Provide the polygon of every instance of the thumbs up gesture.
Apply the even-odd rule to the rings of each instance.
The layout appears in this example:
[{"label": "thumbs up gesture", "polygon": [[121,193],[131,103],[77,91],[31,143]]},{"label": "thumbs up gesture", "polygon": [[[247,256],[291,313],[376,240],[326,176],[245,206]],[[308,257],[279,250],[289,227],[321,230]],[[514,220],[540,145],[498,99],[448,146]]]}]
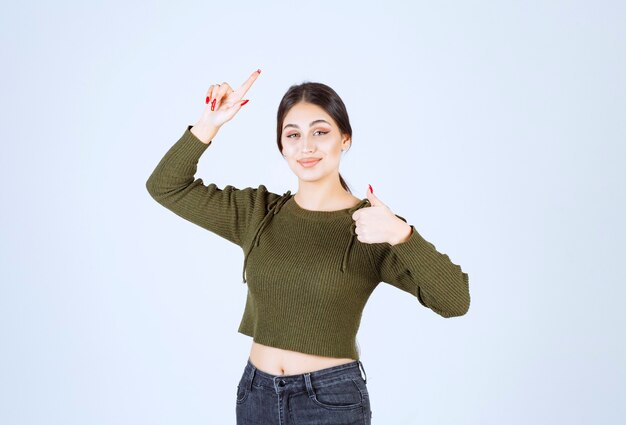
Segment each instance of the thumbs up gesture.
[{"label": "thumbs up gesture", "polygon": [[359,209],[352,214],[352,218],[355,222],[356,226],[355,232],[359,241],[366,243],[379,243],[386,242],[393,245],[407,241],[410,237],[412,233],[412,229],[410,225],[399,218],[375,195],[370,185],[366,195],[372,206]]}]

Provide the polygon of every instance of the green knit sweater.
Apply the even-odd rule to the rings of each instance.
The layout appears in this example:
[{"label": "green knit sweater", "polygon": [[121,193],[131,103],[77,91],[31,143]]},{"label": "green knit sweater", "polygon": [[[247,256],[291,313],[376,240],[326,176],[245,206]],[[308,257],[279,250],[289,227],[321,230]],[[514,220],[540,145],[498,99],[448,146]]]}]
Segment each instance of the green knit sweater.
[{"label": "green knit sweater", "polygon": [[468,274],[422,237],[412,225],[412,234],[407,241],[394,245],[387,243],[362,243],[357,238],[352,213],[360,208],[370,206],[367,197],[353,208],[331,211],[317,211],[300,208],[289,191],[281,195],[269,191],[264,185],[239,189],[231,185],[220,188],[213,184],[204,185],[202,179],[194,179],[200,157],[212,142],[205,144],[192,134],[190,124],[180,138],[166,153],[146,182],[147,190],[156,201],[178,215],[241,247],[244,253],[243,282],[247,284],[247,299],[238,332],[250,336],[258,343],[289,350],[331,357],[359,359],[356,338],[364,308],[369,297],[380,282],[386,282],[414,296],[423,305],[443,317],[461,316],[467,312],[470,302]]}]

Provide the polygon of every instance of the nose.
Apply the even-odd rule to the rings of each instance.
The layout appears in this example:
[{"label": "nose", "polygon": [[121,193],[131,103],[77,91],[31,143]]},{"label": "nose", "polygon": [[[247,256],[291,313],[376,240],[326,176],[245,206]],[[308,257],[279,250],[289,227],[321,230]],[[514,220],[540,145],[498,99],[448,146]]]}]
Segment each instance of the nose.
[{"label": "nose", "polygon": [[303,138],[302,141],[303,141],[302,145],[302,151],[305,152],[312,152],[313,150],[313,148],[314,142],[309,143],[309,139],[307,138]]}]

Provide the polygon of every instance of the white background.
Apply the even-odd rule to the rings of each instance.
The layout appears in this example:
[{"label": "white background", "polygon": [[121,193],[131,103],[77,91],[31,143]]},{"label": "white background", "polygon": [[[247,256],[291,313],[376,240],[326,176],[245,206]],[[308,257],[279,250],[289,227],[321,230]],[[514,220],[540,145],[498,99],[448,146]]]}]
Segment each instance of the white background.
[{"label": "white background", "polygon": [[363,198],[369,182],[380,199],[469,274],[472,303],[467,315],[446,320],[420,305],[415,298],[385,283],[378,286],[365,309],[358,339],[367,376],[375,424],[609,424],[623,420],[626,378],[624,324],[625,274],[626,6],[622,1],[390,1],[378,2],[127,2],[11,2],[0,13],[2,45],[1,114],[0,391],[0,424],[235,424],[235,389],[249,353],[251,338],[237,332],[248,288],[241,283],[242,249],[184,220],[154,202],[144,185],[160,158],[201,114],[208,85],[225,81],[237,88],[257,67],[263,71],[247,95],[251,101],[224,127],[200,160],[197,176],[219,185],[266,186],[276,193],[297,189],[297,181],[276,148],[276,109],[289,85],[316,80],[332,86],[346,103],[354,132],[352,149],[344,155],[340,170],[355,195]]}]

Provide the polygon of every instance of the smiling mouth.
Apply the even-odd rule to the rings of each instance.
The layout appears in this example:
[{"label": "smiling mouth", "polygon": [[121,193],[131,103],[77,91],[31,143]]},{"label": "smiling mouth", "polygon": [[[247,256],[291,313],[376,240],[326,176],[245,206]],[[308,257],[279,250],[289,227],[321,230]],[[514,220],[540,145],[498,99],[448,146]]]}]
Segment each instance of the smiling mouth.
[{"label": "smiling mouth", "polygon": [[309,167],[313,166],[319,162],[320,160],[321,162],[321,157],[320,159],[303,161],[298,161],[298,163],[304,167]]}]

